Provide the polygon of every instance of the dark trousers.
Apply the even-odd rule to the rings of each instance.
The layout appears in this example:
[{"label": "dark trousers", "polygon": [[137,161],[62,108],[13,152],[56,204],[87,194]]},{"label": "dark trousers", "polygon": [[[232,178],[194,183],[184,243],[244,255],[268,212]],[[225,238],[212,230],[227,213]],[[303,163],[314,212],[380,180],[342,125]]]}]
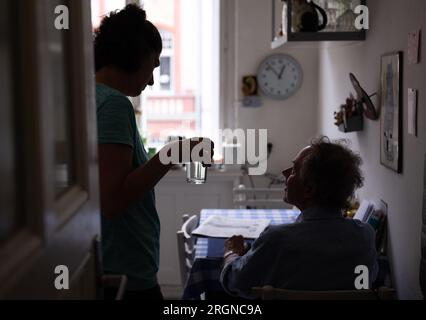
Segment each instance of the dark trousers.
[{"label": "dark trousers", "polygon": [[[161,290],[160,286],[156,285],[158,286],[146,290],[136,291],[126,291],[124,295],[123,300],[164,300]],[[116,295],[118,290],[115,288],[105,288],[104,291],[104,300],[115,300]]]}]

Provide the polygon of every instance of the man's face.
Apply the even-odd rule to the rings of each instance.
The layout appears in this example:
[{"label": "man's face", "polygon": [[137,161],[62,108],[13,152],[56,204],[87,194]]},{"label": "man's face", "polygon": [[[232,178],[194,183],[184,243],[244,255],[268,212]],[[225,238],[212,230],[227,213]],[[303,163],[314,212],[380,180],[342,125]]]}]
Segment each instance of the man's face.
[{"label": "man's face", "polygon": [[312,152],[312,148],[309,146],[300,151],[296,157],[293,161],[293,166],[286,169],[282,171],[283,176],[284,175],[286,182],[284,189],[284,201],[297,207],[301,210],[303,210],[306,204],[306,198],[305,189],[301,183],[300,178],[300,171],[304,158]]},{"label": "man's face", "polygon": [[161,64],[159,59],[160,53],[155,52],[151,52],[147,57],[143,59],[141,67],[136,73],[132,75],[132,79],[131,82],[134,83],[133,92],[132,96],[137,96],[141,94],[141,93],[146,87],[148,85],[152,86],[154,83],[153,70]]}]

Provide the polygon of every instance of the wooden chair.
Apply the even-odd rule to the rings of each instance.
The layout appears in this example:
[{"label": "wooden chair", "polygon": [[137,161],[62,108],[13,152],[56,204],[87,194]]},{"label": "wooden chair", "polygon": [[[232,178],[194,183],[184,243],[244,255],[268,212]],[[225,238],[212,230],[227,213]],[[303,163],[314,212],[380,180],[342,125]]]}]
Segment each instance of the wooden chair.
[{"label": "wooden chair", "polygon": [[392,300],[396,299],[396,291],[393,289],[385,287],[381,287],[376,290],[346,290],[324,291],[291,290],[275,288],[271,286],[266,286],[262,287],[256,287],[252,288],[252,293],[263,300]]},{"label": "wooden chair", "polygon": [[181,278],[182,286],[184,287],[188,277],[188,275],[193,263],[195,255],[195,239],[192,235],[192,231],[198,226],[198,215],[193,215],[190,217],[186,214],[182,216],[183,222],[181,229],[177,233],[177,245],[178,249],[179,263]]}]

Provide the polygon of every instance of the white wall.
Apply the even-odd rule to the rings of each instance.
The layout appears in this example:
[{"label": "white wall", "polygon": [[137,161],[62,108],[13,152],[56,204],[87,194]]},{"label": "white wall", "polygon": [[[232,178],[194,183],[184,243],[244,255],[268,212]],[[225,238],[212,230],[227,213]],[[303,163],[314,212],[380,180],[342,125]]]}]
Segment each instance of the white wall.
[{"label": "white wall", "polygon": [[[407,42],[408,32],[420,28],[426,33],[426,0],[377,0],[367,2],[370,12],[370,28],[365,42],[350,44],[334,44],[320,50],[319,95],[320,108],[319,127],[321,132],[333,138],[350,138],[354,149],[359,150],[364,162],[365,185],[359,193],[360,197],[374,200],[383,199],[388,205],[390,239],[390,250],[395,284],[401,299],[421,298],[419,286],[420,240],[423,182],[423,163],[426,147],[425,136],[426,120],[425,107],[426,79],[426,65],[424,61],[417,65],[407,65]],[[348,75],[352,71],[369,94],[379,90],[380,55],[393,51],[403,51],[403,112],[402,116],[403,126],[403,173],[398,174],[380,165],[380,121],[365,120],[363,132],[345,134],[339,132],[334,124],[333,113],[352,90]],[[418,113],[418,137],[408,136],[407,131],[407,88],[417,88],[419,92]],[[423,56],[426,51],[426,41],[422,41]],[[372,99],[379,106],[379,99]]]},{"label": "white wall", "polygon": [[286,53],[296,58],[303,68],[304,76],[302,87],[296,94],[286,100],[274,100],[262,95],[262,106],[257,108],[249,108],[236,105],[237,110],[237,128],[250,129],[268,129],[268,141],[273,143],[274,147],[268,166],[268,171],[274,173],[280,173],[293,159],[298,151],[310,141],[317,131],[318,103],[317,104],[318,88],[317,82],[318,76],[318,57],[317,44],[297,44],[293,43],[272,51],[270,46],[271,38],[271,16],[272,12],[271,1],[245,0],[236,0],[235,29],[235,75],[234,81],[235,91],[234,98],[237,102],[242,99],[241,88],[243,76],[256,74],[257,69],[262,60],[267,56],[274,53]]}]

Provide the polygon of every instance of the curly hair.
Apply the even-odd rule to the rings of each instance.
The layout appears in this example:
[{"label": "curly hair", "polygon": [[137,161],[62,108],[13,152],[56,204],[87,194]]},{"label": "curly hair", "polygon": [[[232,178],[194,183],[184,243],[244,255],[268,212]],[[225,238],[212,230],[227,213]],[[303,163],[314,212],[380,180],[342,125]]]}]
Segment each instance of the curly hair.
[{"label": "curly hair", "polygon": [[343,140],[332,142],[326,137],[321,137],[311,142],[311,153],[304,158],[300,170],[300,179],[302,184],[312,190],[312,200],[316,205],[339,208],[340,209],[344,208],[348,201],[353,195],[356,189],[362,187],[364,179],[360,168],[362,161],[361,157],[353,152],[346,145],[347,141]]},{"label": "curly hair", "polygon": [[142,8],[135,4],[130,4],[120,11],[114,11],[103,18],[99,28],[95,30],[94,39],[95,65],[96,71],[107,65],[113,65],[121,69],[126,72],[132,73],[138,71],[144,58],[152,52],[161,53],[162,49],[162,42],[160,34],[156,27],[152,23],[146,19],[146,12]]}]

